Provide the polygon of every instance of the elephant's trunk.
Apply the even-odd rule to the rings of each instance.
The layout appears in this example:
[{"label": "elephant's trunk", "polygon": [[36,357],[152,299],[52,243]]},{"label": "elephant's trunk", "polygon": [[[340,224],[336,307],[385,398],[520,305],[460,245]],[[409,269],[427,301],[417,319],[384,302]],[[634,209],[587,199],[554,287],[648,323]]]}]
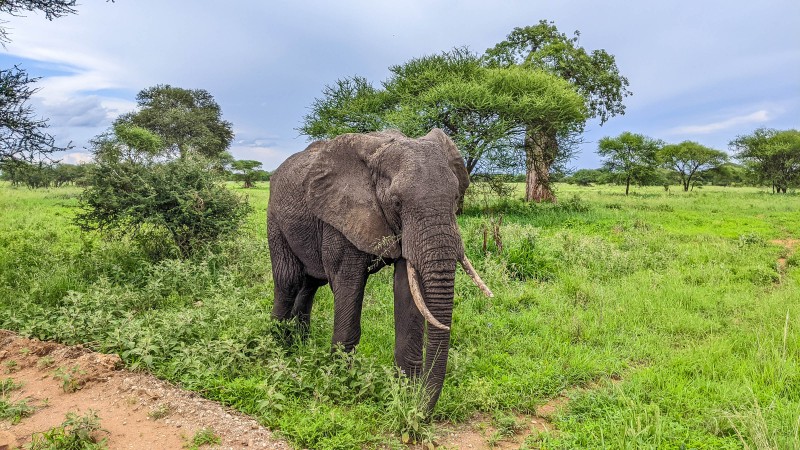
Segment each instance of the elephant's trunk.
[{"label": "elephant's trunk", "polygon": [[460,259],[462,244],[459,236],[451,222],[441,223],[441,219],[423,218],[413,222],[404,228],[403,252],[408,262],[407,266],[409,286],[417,308],[428,323],[424,360],[421,374],[425,379],[426,388],[430,397],[428,407],[432,408],[438,400],[443,384],[448,356],[453,304],[456,265]]}]

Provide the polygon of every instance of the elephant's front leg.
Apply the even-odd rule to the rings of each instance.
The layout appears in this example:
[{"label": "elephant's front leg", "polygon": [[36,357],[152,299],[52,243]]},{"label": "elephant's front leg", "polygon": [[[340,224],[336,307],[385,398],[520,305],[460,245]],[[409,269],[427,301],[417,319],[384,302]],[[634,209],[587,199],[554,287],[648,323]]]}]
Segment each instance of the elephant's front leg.
[{"label": "elephant's front leg", "polygon": [[345,276],[337,276],[335,280],[330,280],[334,298],[334,327],[332,341],[333,346],[342,345],[345,351],[351,352],[360,341],[361,333],[361,314],[367,275],[365,271],[361,274],[353,274]]},{"label": "elephant's front leg", "polygon": [[422,357],[424,326],[424,319],[415,305],[410,290],[406,262],[405,258],[400,258],[395,262],[394,277],[394,307],[395,329],[395,357],[396,363],[406,375],[417,378],[421,376],[423,364]]},{"label": "elephant's front leg", "polygon": [[369,265],[370,257],[356,248],[337,231],[328,227],[323,233],[323,262],[334,298],[334,326],[332,342],[333,346],[342,345],[345,351],[352,351],[359,342],[361,335],[361,314],[365,288],[368,275],[367,269]]}]

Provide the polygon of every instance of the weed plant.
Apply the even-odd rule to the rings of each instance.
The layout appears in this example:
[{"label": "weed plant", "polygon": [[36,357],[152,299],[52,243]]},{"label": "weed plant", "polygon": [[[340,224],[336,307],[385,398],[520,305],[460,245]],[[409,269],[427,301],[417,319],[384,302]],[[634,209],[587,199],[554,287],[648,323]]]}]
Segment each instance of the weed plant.
[{"label": "weed plant", "polygon": [[33,406],[29,405],[25,399],[17,400],[12,399],[11,392],[20,389],[22,384],[16,383],[13,379],[10,378],[0,381],[0,420],[7,420],[16,425],[21,419],[32,415],[35,410]]},{"label": "weed plant", "polygon": [[100,426],[100,419],[95,411],[90,410],[85,414],[67,413],[65,420],[61,425],[41,433],[37,433],[33,435],[31,443],[25,446],[25,450],[104,450],[108,448],[104,438],[100,439],[96,436],[104,431]]},{"label": "weed plant", "polygon": [[203,446],[212,446],[217,445],[221,443],[221,438],[210,428],[201,428],[194,434],[188,446],[189,450],[197,450]]},{"label": "weed plant", "polygon": [[[487,300],[462,272],[457,275],[450,357],[444,389],[432,421],[467,421],[476,411],[496,415],[499,428],[508,429],[503,417],[534,412],[537,406],[565,391],[570,401],[554,421],[560,432],[533,436],[527,446],[534,448],[796,448],[800,400],[800,292],[797,254],[771,241],[800,237],[800,196],[774,195],[753,188],[705,188],[688,193],[669,193],[660,188],[643,188],[626,197],[617,186],[581,187],[561,186],[559,203],[540,205],[500,198],[468,202],[459,223],[468,255],[496,296]],[[398,376],[393,363],[392,273],[386,269],[370,278],[363,302],[363,339],[356,353],[330,352],[334,300],[328,288],[319,289],[306,341],[284,344],[282,328],[271,321],[272,285],[265,226],[268,185],[247,191],[254,210],[244,230],[212,252],[201,252],[188,259],[151,262],[144,249],[126,240],[104,241],[73,226],[78,191],[71,188],[33,191],[0,186],[0,326],[35,338],[86,344],[99,351],[118,353],[130,369],[145,370],[257,417],[300,447],[321,449],[377,447],[402,448],[404,438],[425,442],[436,430],[422,415],[417,386]],[[482,243],[488,212],[503,215],[503,250]]]}]

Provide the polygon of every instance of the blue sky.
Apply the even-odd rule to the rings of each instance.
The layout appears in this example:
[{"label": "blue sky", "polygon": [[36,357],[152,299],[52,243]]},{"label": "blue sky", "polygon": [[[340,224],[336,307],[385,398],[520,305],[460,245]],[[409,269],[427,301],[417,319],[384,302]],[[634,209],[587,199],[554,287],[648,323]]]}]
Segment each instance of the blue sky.
[{"label": "blue sky", "polygon": [[62,143],[71,141],[76,148],[62,158],[71,162],[86,160],[88,140],[105,130],[116,116],[135,108],[135,93],[156,83],[209,90],[222,108],[224,118],[233,123],[236,138],[231,150],[236,159],[260,159],[266,169],[273,169],[288,156],[309,144],[296,130],[313,99],[338,78],[359,74],[378,84],[388,76],[388,66],[464,45],[479,53],[503,39],[515,27],[536,24],[540,19],[552,20],[562,32],[581,31],[580,44],[588,50],[602,48],[615,56],[621,73],[628,78],[633,96],[626,98],[627,114],[611,118],[604,126],[589,122],[580,155],[571,163],[574,168],[591,168],[601,165],[595,152],[598,139],[630,131],[673,142],[692,140],[725,151],[729,140],[762,126],[783,129],[800,127],[800,4],[797,0],[756,2],[735,0],[648,2],[616,1],[466,1],[444,0],[412,1],[298,1],[124,0],[112,2],[90,0],[78,7],[78,14],[49,22],[40,14],[5,18],[13,41],[0,51],[0,67],[19,65],[42,79],[34,103],[37,113],[50,119],[51,131]]}]

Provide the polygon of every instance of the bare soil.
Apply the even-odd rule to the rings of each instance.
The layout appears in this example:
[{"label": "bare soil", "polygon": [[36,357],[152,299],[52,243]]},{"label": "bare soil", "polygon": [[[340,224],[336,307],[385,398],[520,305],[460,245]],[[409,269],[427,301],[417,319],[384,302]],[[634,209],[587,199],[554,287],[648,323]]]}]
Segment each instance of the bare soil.
[{"label": "bare soil", "polygon": [[33,434],[46,431],[61,424],[68,412],[84,414],[90,410],[97,411],[103,431],[98,433],[97,438],[105,438],[109,449],[185,449],[196,432],[204,428],[211,429],[221,440],[220,445],[213,447],[224,449],[291,449],[288,444],[275,438],[270,431],[251,418],[146,374],[124,370],[118,356],[95,353],[80,346],[69,347],[55,343],[26,339],[0,329],[0,379],[10,378],[23,386],[11,392],[12,401],[24,400],[37,408],[33,414],[13,426],[9,421],[0,421],[0,449],[21,447],[31,441]]},{"label": "bare soil", "polygon": [[788,256],[794,253],[800,243],[800,239],[788,238],[786,239],[777,239],[770,241],[773,244],[781,246],[785,248],[786,250],[785,256],[780,256],[777,261],[778,267],[782,272],[786,270]]},{"label": "bare soil", "polygon": [[[519,428],[511,435],[498,435],[498,429],[493,423],[492,418],[484,414],[478,414],[466,423],[454,425],[440,424],[435,441],[435,449],[502,450],[519,449],[528,437],[543,434],[557,434],[558,430],[551,422],[551,418],[565,407],[569,400],[565,395],[561,395],[536,408],[536,413],[532,415],[519,414],[515,417]],[[410,450],[425,450],[429,448],[425,444],[409,445]]]}]

